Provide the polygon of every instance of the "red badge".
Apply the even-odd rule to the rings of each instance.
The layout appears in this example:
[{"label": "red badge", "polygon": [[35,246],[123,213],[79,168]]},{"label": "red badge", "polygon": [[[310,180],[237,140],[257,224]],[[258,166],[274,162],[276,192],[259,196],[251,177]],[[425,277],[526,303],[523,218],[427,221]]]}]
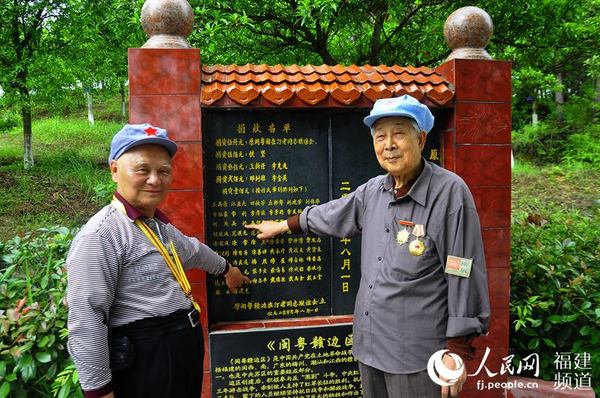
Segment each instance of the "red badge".
[{"label": "red badge", "polygon": [[152,127],[149,127],[144,130],[146,132],[147,136],[156,136],[156,134],[157,130]]}]

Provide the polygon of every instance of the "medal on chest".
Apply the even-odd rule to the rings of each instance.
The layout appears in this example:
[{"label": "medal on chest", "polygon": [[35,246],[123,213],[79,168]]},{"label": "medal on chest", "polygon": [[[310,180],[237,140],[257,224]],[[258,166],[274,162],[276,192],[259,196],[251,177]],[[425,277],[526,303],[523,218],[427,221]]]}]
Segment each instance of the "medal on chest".
[{"label": "medal on chest", "polygon": [[407,242],[410,235],[410,234],[407,229],[402,229],[397,233],[396,238],[396,242],[398,245],[402,245]]},{"label": "medal on chest", "polygon": [[409,246],[409,253],[415,256],[419,256],[422,255],[426,248],[424,242],[420,238],[425,237],[425,230],[424,225],[420,224],[415,224],[412,233],[416,238],[416,239],[411,242]]},{"label": "medal on chest", "polygon": [[418,238],[414,240],[409,244],[409,250],[410,254],[414,256],[418,256],[422,255],[425,250],[425,246],[424,242],[420,240]]},{"label": "medal on chest", "polygon": [[408,229],[406,228],[410,227],[414,227],[414,223],[410,221],[401,220],[397,222],[403,227],[399,230],[399,231],[396,236],[396,242],[398,245],[402,245],[408,242],[409,236],[410,238],[410,233]]}]

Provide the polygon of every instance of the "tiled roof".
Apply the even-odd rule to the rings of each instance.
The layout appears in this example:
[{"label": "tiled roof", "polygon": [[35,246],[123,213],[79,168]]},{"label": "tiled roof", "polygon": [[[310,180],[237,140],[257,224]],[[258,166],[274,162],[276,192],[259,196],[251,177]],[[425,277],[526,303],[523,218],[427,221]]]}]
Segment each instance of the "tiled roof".
[{"label": "tiled roof", "polygon": [[432,105],[443,105],[452,99],[454,94],[452,85],[432,69],[424,67],[377,66],[307,65],[276,66],[246,64],[248,65],[202,65],[202,84],[201,101],[204,106],[323,106],[370,106],[376,99],[409,94],[423,102],[428,102]]}]

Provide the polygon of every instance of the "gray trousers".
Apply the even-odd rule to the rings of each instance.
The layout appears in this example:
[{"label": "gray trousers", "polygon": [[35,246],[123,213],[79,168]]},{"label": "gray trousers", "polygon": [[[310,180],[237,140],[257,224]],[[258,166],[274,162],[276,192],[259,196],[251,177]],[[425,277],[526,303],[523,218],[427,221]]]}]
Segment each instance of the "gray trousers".
[{"label": "gray trousers", "polygon": [[430,379],[426,370],[418,373],[410,374],[390,374],[374,368],[359,362],[359,367],[363,392],[363,398],[440,398],[441,388]]}]

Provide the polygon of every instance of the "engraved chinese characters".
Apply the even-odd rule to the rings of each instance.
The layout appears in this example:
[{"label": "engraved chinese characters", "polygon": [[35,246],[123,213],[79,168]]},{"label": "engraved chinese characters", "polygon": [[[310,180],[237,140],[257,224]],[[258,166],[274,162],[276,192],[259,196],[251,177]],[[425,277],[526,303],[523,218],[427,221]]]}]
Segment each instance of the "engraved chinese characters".
[{"label": "engraved chinese characters", "polygon": [[260,242],[252,232],[244,229],[243,224],[269,219],[282,220],[302,210],[305,206],[324,202],[328,199],[327,158],[327,142],[328,122],[325,114],[309,118],[301,112],[212,112],[205,117],[206,175],[208,199],[206,203],[207,235],[209,245],[252,278],[253,284],[241,290],[235,295],[229,294],[222,281],[213,278],[209,279],[209,294],[210,316],[215,321],[301,317],[331,314],[330,288],[331,274],[328,269],[330,262],[329,243],[327,239],[286,234],[268,243]]},{"label": "engraved chinese characters", "polygon": [[361,397],[360,379],[358,370],[351,353],[352,343],[352,333],[350,324],[315,327],[306,327],[290,329],[264,329],[259,331],[217,332],[210,335],[213,398],[243,397],[293,397],[306,398],[324,395],[331,397]]}]

